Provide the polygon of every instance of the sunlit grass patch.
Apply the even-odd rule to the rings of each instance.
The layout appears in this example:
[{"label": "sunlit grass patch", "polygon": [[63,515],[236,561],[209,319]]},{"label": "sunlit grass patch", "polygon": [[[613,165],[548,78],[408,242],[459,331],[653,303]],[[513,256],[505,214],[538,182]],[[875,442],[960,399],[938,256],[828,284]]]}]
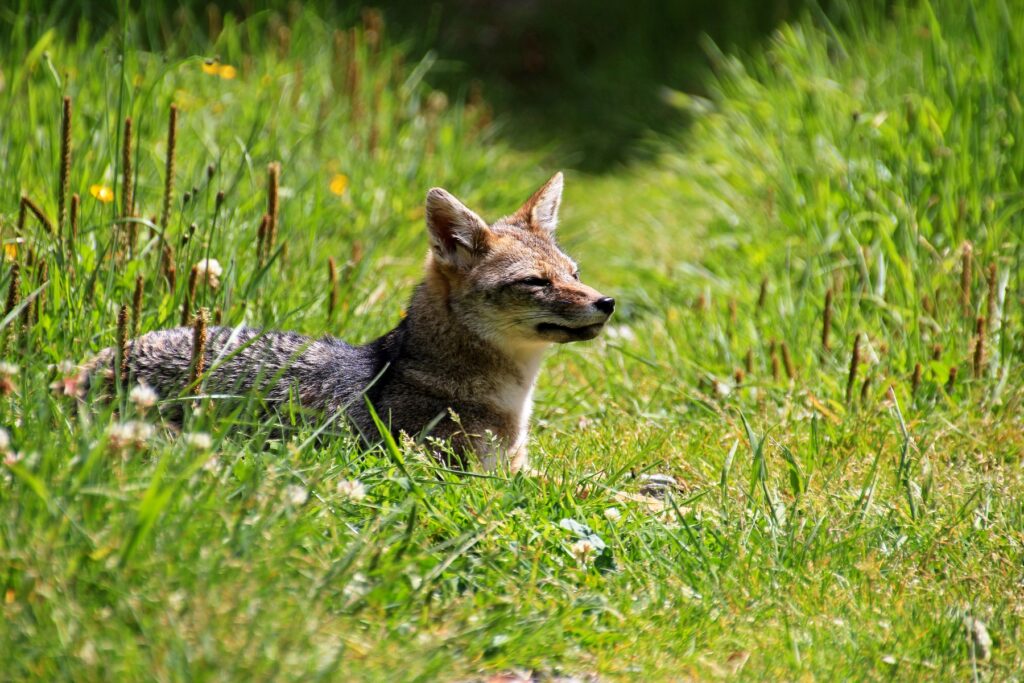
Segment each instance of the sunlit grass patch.
[{"label": "sunlit grass patch", "polygon": [[4,254],[0,335],[0,545],[3,669],[15,678],[338,678],[358,680],[460,680],[513,669],[649,681],[678,678],[1006,678],[1021,667],[1022,394],[1021,219],[1020,19],[997,1],[968,8],[938,1],[885,15],[863,8],[827,26],[819,16],[782,28],[763,52],[738,59],[714,52],[713,101],[679,98],[697,119],[685,141],[660,140],[661,164],[598,179],[569,176],[560,237],[589,280],[621,302],[613,324],[598,341],[552,352],[537,392],[532,439],[536,476],[449,472],[410,443],[365,451],[343,430],[284,408],[285,431],[252,418],[253,403],[222,410],[192,395],[175,400],[190,413],[181,432],[162,425],[146,389],[121,381],[110,404],[83,392],[75,363],[131,334],[199,321],[287,328],[365,342],[397,323],[423,260],[423,192],[443,184],[496,218],[549,171],[528,154],[508,150],[486,130],[487,107],[431,91],[432,55],[417,61],[390,41],[378,14],[351,28],[330,26],[310,12],[226,22],[215,42],[183,37],[165,55],[136,49],[137,26],[90,41],[27,30],[1,57],[0,216]]}]

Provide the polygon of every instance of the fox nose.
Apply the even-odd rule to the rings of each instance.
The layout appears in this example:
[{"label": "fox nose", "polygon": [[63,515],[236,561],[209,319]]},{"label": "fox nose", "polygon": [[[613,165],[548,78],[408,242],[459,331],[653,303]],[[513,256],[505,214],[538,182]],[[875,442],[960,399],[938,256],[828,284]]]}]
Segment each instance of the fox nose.
[{"label": "fox nose", "polygon": [[610,297],[603,297],[595,302],[594,305],[597,309],[606,314],[611,315],[615,307],[615,300]]}]

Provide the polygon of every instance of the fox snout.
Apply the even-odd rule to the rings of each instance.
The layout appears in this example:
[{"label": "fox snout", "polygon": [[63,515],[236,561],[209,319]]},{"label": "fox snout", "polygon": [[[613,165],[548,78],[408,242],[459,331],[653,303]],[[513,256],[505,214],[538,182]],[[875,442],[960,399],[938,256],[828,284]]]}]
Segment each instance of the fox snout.
[{"label": "fox snout", "polygon": [[559,321],[547,320],[536,324],[536,332],[547,341],[558,343],[565,343],[592,339],[599,335],[603,327],[614,311],[615,300],[583,285],[578,285],[577,295],[586,292],[587,296],[581,301],[577,300],[567,305],[555,306],[553,310]]}]

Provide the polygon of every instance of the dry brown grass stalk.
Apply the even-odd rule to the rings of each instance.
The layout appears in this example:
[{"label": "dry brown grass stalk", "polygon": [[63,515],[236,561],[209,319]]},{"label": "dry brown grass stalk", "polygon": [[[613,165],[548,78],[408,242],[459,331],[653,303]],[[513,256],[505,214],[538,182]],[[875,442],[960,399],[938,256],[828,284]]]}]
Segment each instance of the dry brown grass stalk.
[{"label": "dry brown grass stalk", "polygon": [[207,331],[209,312],[207,308],[200,308],[195,318],[193,329],[193,342],[192,357],[190,367],[190,373],[189,384],[194,385],[201,379],[205,368],[205,362],[207,339]]},{"label": "dry brown grass stalk", "polygon": [[76,193],[71,196],[70,211],[70,243],[68,249],[70,254],[74,254],[74,246],[78,239],[79,227],[80,201],[80,196]]},{"label": "dry brown grass stalk", "polygon": [[985,367],[986,325],[986,320],[984,316],[978,316],[976,320],[976,324],[974,345],[973,364],[974,377],[979,378],[983,376]]},{"label": "dry brown grass stalk", "polygon": [[360,96],[361,84],[361,68],[359,56],[360,50],[360,34],[356,28],[351,28],[349,35],[347,57],[346,95],[349,101],[351,119],[355,124],[361,117],[361,100]]},{"label": "dry brown grass stalk", "polygon": [[52,223],[46,216],[41,207],[24,194],[21,198],[21,206],[19,212],[18,234],[21,234],[24,229],[25,217],[25,211],[31,212],[49,235],[54,235],[54,228]]},{"label": "dry brown grass stalk", "polygon": [[63,236],[64,228],[67,222],[67,200],[70,187],[71,155],[71,133],[72,111],[71,98],[66,95],[63,99],[63,106],[61,128],[61,155],[60,178],[58,197],[58,232]]},{"label": "dry brown grass stalk", "polygon": [[846,403],[848,404],[852,401],[853,389],[856,382],[860,359],[860,335],[858,332],[854,338],[850,361],[848,378],[846,390]]},{"label": "dry brown grass stalk", "polygon": [[861,386],[860,395],[860,401],[862,404],[866,403],[869,396],[871,384],[871,376],[869,375],[865,377],[865,378]]},{"label": "dry brown grass stalk", "polygon": [[133,194],[132,136],[133,125],[131,117],[125,117],[122,144],[122,205],[121,218],[132,218],[134,209]]},{"label": "dry brown grass stalk", "polygon": [[266,245],[268,254],[273,248],[277,239],[279,216],[279,195],[280,173],[281,170],[279,162],[272,162],[268,167],[268,195],[267,214],[269,217],[269,221]]},{"label": "dry brown grass stalk", "polygon": [[338,279],[336,263],[333,256],[328,256],[328,263],[329,292],[328,305],[328,321],[333,320],[337,305],[338,295]]},{"label": "dry brown grass stalk", "polygon": [[257,249],[257,262],[258,268],[262,269],[265,264],[269,250],[267,243],[270,224],[270,215],[264,214],[261,219],[258,232]]},{"label": "dry brown grass stalk", "polygon": [[945,390],[947,394],[951,394],[954,388],[958,373],[958,369],[956,366],[952,366],[949,371],[947,381],[945,386]]},{"label": "dry brown grass stalk", "polygon": [[9,284],[4,312],[5,316],[9,315],[19,303],[20,297],[20,265],[15,261],[11,267]]},{"label": "dry brown grass stalk", "polygon": [[191,324],[193,319],[192,316],[192,306],[196,296],[199,274],[199,269],[198,265],[194,265],[191,269],[185,298],[182,308],[181,324],[183,327]]},{"label": "dry brown grass stalk", "polygon": [[140,326],[144,293],[144,278],[141,274],[136,276],[135,287],[133,296],[132,315],[131,334],[133,338],[138,336]]},{"label": "dry brown grass stalk", "polygon": [[175,284],[175,263],[173,247],[165,241],[161,250],[160,267],[160,275],[168,284],[169,291],[173,292]]},{"label": "dry brown grass stalk", "polygon": [[126,387],[129,379],[128,367],[129,357],[129,338],[128,330],[129,310],[127,305],[121,305],[119,310],[117,322],[117,328],[116,361],[120,383],[122,387]]},{"label": "dry brown grass stalk", "polygon": [[164,191],[160,226],[167,230],[174,191],[174,179],[176,159],[176,148],[178,108],[172,104],[169,111]]},{"label": "dry brown grass stalk", "polygon": [[787,343],[784,340],[780,345],[785,369],[788,379],[793,380],[796,376],[795,368],[789,348]]}]

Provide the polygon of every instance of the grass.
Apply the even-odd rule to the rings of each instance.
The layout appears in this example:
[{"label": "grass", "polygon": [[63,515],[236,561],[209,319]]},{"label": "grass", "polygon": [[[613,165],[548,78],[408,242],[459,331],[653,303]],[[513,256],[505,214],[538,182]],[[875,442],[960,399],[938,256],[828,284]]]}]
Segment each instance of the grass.
[{"label": "grass", "polygon": [[[553,170],[478,128],[479,110],[430,92],[430,59],[411,60],[385,34],[377,51],[362,27],[342,38],[311,13],[230,21],[213,45],[196,38],[160,54],[135,49],[134,21],[103,37],[23,29],[2,56],[0,184],[4,292],[17,268],[21,301],[5,317],[1,416],[10,440],[0,482],[0,575],[3,581],[2,667],[12,679],[229,679],[462,680],[519,668],[627,680],[706,678],[1009,679],[1022,668],[1020,576],[1022,529],[1021,171],[1024,152],[1020,105],[1024,19],[998,0],[971,6],[938,0],[909,8],[845,8],[783,26],[763,51],[740,60],[713,51],[712,100],[678,94],[674,100],[695,119],[683,139],[658,138],[659,163],[597,178],[569,176],[560,237],[590,283],[621,301],[614,326],[598,342],[557,349],[538,388],[531,452],[546,477],[453,475],[398,446],[363,453],[347,437],[320,439],[304,424],[283,441],[263,427],[241,433],[233,417],[200,406],[184,431],[109,428],[125,419],[159,422],[127,401],[82,409],[49,387],[66,372],[55,366],[114,344],[120,306],[131,306],[142,275],[141,330],[178,324],[192,264],[214,257],[224,266],[217,289],[200,283],[189,305],[218,309],[223,319],[368,340],[397,322],[425,250],[420,204],[426,187],[442,184],[489,216],[512,209]],[[77,238],[59,218],[62,101],[72,97],[70,191],[81,196]],[[256,244],[271,163],[280,162],[279,238],[260,268]],[[174,200],[162,226],[169,107],[178,106]],[[134,217],[122,218],[123,122],[131,116]],[[643,496],[644,474],[669,474],[677,483],[666,497]],[[52,235],[31,214],[17,227],[23,193],[55,227]],[[174,248],[176,287],[160,274],[164,242]],[[330,317],[328,254],[337,260],[338,304]],[[825,297],[831,290],[830,348],[822,347]],[[582,538],[604,550],[579,561],[572,548]],[[111,202],[92,196],[91,185],[110,188]]]}]

